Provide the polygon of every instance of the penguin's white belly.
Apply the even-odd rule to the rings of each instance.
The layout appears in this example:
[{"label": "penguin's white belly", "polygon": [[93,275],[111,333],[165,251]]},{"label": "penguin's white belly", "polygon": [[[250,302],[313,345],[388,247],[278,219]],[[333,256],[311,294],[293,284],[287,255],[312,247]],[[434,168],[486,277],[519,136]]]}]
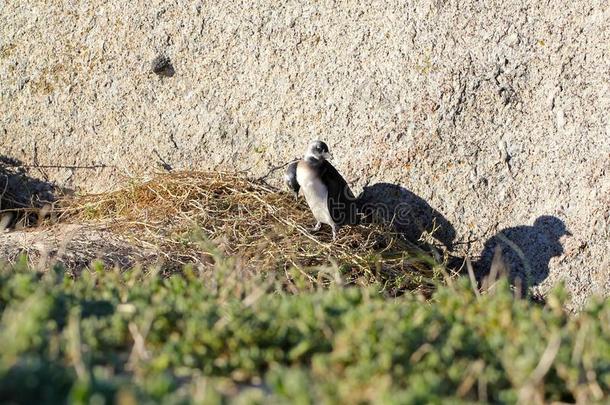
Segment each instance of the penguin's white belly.
[{"label": "penguin's white belly", "polygon": [[300,164],[297,168],[297,181],[301,187],[306,200],[316,220],[329,225],[335,224],[330,215],[328,208],[328,190],[327,188],[320,179],[315,171],[306,166]]}]

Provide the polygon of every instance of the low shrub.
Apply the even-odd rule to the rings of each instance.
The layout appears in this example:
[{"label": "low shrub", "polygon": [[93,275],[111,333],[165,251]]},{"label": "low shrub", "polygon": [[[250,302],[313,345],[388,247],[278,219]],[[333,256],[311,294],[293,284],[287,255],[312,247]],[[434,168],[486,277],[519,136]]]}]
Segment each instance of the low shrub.
[{"label": "low shrub", "polygon": [[112,271],[99,264],[76,279],[67,278],[59,265],[41,274],[23,265],[4,267],[0,272],[0,402],[116,402],[125,404],[147,402],[330,403],[415,403],[468,402],[537,403],[557,401],[601,402],[610,400],[610,300],[591,302],[586,311],[570,316],[561,308],[566,298],[561,287],[551,294],[544,306],[515,298],[506,282],[501,280],[492,293],[476,295],[467,278],[459,279],[450,286],[439,286],[430,300],[410,291],[394,299],[380,292],[380,286],[345,287],[338,283],[292,293],[286,292],[280,279],[246,277],[229,261],[219,258],[214,273],[187,267],[182,273],[163,278],[153,270]]}]

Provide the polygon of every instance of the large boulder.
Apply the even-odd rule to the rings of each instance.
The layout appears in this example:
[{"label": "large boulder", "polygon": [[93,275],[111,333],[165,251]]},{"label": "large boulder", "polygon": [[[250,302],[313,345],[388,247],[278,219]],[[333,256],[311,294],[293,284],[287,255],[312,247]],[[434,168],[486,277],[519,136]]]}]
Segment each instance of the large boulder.
[{"label": "large boulder", "polygon": [[[580,299],[596,292],[608,292],[609,269],[610,157],[610,9],[607,1],[495,2],[466,1],[304,2],[253,1],[239,4],[231,0],[183,2],[110,0],[85,2],[4,2],[0,16],[0,118],[1,153],[35,165],[59,186],[95,191],[116,187],[125,176],[148,174],[159,170],[216,168],[246,170],[257,176],[301,154],[310,139],[324,139],[335,153],[335,164],[358,192],[365,186],[394,184],[400,192],[442,216],[457,252],[478,256],[500,230],[535,226],[538,217],[555,217],[573,236],[561,236],[561,250],[541,248],[545,253],[528,259],[542,290],[562,278]],[[518,243],[540,243],[550,237],[539,236]],[[279,183],[279,173],[272,173],[271,180]]]}]

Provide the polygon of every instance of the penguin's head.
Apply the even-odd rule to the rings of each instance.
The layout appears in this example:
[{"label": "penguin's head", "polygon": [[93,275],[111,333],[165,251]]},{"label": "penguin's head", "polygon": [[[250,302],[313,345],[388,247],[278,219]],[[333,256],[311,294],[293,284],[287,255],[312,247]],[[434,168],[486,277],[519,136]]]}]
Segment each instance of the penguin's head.
[{"label": "penguin's head", "polygon": [[309,161],[316,161],[320,162],[333,158],[329,151],[329,149],[326,143],[322,141],[317,140],[310,143],[306,151],[305,155],[305,159]]}]

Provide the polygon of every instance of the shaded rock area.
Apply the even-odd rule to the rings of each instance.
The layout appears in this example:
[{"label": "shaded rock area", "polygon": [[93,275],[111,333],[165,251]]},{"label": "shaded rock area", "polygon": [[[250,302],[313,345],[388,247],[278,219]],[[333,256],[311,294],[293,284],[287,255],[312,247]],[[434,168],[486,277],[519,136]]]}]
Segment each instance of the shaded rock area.
[{"label": "shaded rock area", "polygon": [[52,204],[55,200],[55,194],[58,190],[55,185],[47,181],[31,176],[28,171],[19,160],[6,156],[0,155],[0,231],[9,228],[23,228],[39,222],[50,213]]},{"label": "shaded rock area", "polygon": [[430,234],[449,251],[453,251],[453,242],[456,236],[454,227],[444,216],[429,205],[426,201],[409,190],[397,184],[383,183],[365,186],[362,192],[358,197],[361,213],[366,216],[372,216],[394,224],[395,228],[403,234],[408,240],[417,241],[426,231]]},{"label": "shaded rock area", "polygon": [[534,295],[543,296],[548,289],[562,280],[567,282],[567,286],[571,288],[572,296],[571,308],[580,308],[585,304],[586,298],[592,295],[607,295],[610,290],[610,274],[608,270],[608,259],[598,268],[593,267],[591,271],[580,271],[576,269],[563,268],[564,272],[551,271],[562,267],[571,256],[578,254],[583,247],[574,245],[573,240],[563,221],[556,217],[543,215],[538,218],[530,225],[524,225],[502,229],[495,235],[487,240],[476,266],[481,276],[487,276],[495,250],[498,246],[502,254],[502,258],[508,265],[508,277],[515,284],[530,288]]},{"label": "shaded rock area", "polygon": [[[552,216],[562,221],[572,236],[561,236],[562,253],[556,256],[532,254],[530,266],[536,274],[544,274],[537,287],[543,292],[562,279],[574,295],[608,294],[610,243],[610,7],[607,1],[496,2],[458,1],[317,3],[256,1],[241,6],[232,1],[154,2],[113,0],[73,3],[6,2],[0,15],[0,153],[38,167],[35,174],[60,186],[86,191],[110,190],[125,182],[125,178],[166,170],[213,169],[245,170],[256,177],[302,154],[309,139],[325,139],[335,156],[334,164],[359,194],[365,185],[392,184],[405,189],[448,226],[443,232],[457,254],[477,257],[486,251],[486,243],[502,230],[532,226],[540,216]],[[278,186],[282,179],[278,170],[268,179]]]}]

